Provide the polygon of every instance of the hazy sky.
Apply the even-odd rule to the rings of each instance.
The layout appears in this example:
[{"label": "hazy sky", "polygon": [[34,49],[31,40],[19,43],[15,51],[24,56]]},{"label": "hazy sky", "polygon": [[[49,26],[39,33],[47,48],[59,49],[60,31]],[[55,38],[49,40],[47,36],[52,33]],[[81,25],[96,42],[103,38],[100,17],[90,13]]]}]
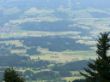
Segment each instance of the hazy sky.
[{"label": "hazy sky", "polygon": [[[77,43],[86,44],[85,42],[88,41],[88,44],[86,45],[91,45],[96,43],[91,39],[96,36],[101,32],[106,31],[110,31],[110,4],[110,0],[0,0],[0,32],[1,30],[0,34],[3,33],[11,33],[15,32],[18,37],[17,32],[24,31],[25,31],[25,33],[30,31],[29,28],[32,31],[37,28],[42,29],[46,28],[45,29],[49,28],[50,25],[52,25],[51,28],[62,28],[62,32],[63,30],[64,32],[63,27],[66,28],[71,29],[73,30],[68,30],[68,32],[73,32],[73,36],[76,32],[77,36],[79,37],[75,38],[76,34],[74,37],[76,40]],[[40,30],[35,30],[33,31],[36,32]],[[43,23],[44,25],[44,26],[42,25]],[[36,25],[37,23],[37,27]],[[66,23],[63,23],[64,22]]]}]

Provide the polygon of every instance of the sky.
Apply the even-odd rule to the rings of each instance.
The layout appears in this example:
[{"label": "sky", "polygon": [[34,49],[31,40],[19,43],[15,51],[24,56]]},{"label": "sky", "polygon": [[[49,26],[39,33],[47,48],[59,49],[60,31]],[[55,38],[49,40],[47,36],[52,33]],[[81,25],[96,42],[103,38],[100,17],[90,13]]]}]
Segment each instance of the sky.
[{"label": "sky", "polygon": [[[16,37],[21,36],[19,37],[30,36],[34,36],[38,33],[40,37],[40,34],[47,36],[53,36],[58,34],[63,36],[67,34],[68,36],[69,37],[76,39],[76,42],[80,44],[93,45],[97,44],[95,43],[97,42],[93,39],[101,32],[110,31],[110,4],[110,0],[0,0],[0,37],[3,38]],[[70,34],[73,36],[69,36]],[[57,30],[61,29],[60,30],[60,31]],[[47,35],[44,34],[46,33]]]}]

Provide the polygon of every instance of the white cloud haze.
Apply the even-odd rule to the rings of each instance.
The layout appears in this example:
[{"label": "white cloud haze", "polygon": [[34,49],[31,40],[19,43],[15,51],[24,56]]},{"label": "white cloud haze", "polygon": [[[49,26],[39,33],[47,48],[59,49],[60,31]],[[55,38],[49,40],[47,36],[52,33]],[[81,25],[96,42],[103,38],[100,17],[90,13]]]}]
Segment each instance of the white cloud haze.
[{"label": "white cloud haze", "polygon": [[[34,5],[33,7],[31,2],[29,6],[28,0],[26,3],[28,3],[29,7],[25,8],[22,8],[25,6],[21,5],[18,7],[19,6],[15,6],[17,3],[23,0],[10,0],[6,1],[6,3],[13,2],[14,5],[15,4],[12,8],[12,5],[8,7],[7,5],[7,7],[1,4],[6,0],[0,0],[0,4],[2,5],[0,9],[0,19],[1,17],[0,24],[1,22],[0,28],[2,28],[2,32],[7,32],[4,30],[15,30],[20,31],[23,29],[19,26],[22,24],[34,22],[32,23],[47,23],[49,24],[54,23],[61,21],[67,21],[71,22],[67,25],[66,29],[67,28],[77,29],[73,31],[73,36],[73,37],[69,35],[68,37],[72,38],[76,40],[76,43],[83,44],[91,46],[96,44],[96,41],[92,38],[95,37],[95,39],[97,35],[101,32],[110,31],[110,9],[100,9],[92,7],[80,9],[81,8],[77,9],[71,8],[73,7],[72,0],[68,0],[66,7],[65,4],[61,3],[58,7],[54,8],[39,7],[39,6],[38,7]],[[81,6],[81,1],[77,1],[75,4],[79,7]],[[46,0],[47,4],[48,3],[52,0]],[[56,25],[56,23],[55,26],[60,28],[60,25]],[[77,36],[75,35],[74,34],[76,32],[78,33]],[[26,31],[27,33],[28,35],[28,31]],[[55,5],[54,3],[52,6],[53,7],[53,5]],[[39,4],[35,4],[38,5],[40,5]],[[71,31],[70,29],[69,33]],[[50,33],[49,33],[50,35],[52,34]],[[30,28],[32,27],[27,27]],[[53,28],[52,26],[51,28]],[[94,48],[93,46],[92,48]],[[20,7],[21,6],[23,7]]]}]

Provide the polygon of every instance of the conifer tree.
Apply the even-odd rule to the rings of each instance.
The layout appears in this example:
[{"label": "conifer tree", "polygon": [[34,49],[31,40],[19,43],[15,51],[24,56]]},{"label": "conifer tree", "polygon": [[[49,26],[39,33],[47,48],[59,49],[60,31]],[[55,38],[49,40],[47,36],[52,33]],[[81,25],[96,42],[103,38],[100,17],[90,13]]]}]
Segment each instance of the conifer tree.
[{"label": "conifer tree", "polygon": [[95,60],[91,62],[90,61],[87,68],[85,68],[85,73],[82,73],[81,71],[81,75],[82,75],[86,78],[86,82],[110,82],[110,56],[106,55],[108,54],[108,51],[110,47],[110,42],[109,33],[108,33],[104,32],[106,33],[101,33],[98,40],[96,41],[98,42],[97,45],[97,49],[96,53],[98,56],[99,57]]},{"label": "conifer tree", "polygon": [[6,68],[4,75],[4,79],[2,79],[6,82],[24,82],[24,79],[19,75],[17,71],[16,71],[12,68],[8,68],[7,70]]}]

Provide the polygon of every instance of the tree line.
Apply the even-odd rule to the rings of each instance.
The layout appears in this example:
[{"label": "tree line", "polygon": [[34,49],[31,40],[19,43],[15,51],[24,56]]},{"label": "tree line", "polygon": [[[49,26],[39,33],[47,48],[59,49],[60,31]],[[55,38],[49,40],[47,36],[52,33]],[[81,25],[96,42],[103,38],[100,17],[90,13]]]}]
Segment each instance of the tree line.
[{"label": "tree line", "polygon": [[[98,57],[94,60],[90,62],[89,63],[87,68],[84,68],[85,72],[81,72],[79,73],[85,77],[85,79],[81,80],[77,80],[72,82],[110,82],[110,56],[108,54],[110,47],[110,37],[108,32],[104,32],[106,33],[101,33],[97,41],[97,46],[96,44],[97,48],[96,53]],[[6,69],[4,73],[4,77],[3,81],[6,82],[25,82],[25,79],[16,71],[12,68],[7,68],[9,69]]]}]

